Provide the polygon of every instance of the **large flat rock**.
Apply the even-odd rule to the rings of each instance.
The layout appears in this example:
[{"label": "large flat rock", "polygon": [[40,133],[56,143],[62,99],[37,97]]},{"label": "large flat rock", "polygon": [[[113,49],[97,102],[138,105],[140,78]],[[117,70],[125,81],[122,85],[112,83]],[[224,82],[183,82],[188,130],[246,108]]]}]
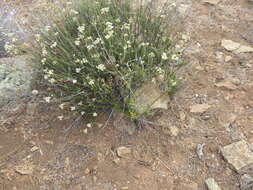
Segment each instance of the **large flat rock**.
[{"label": "large flat rock", "polygon": [[248,170],[252,167],[253,161],[253,153],[245,140],[241,140],[241,141],[236,142],[226,146],[221,149],[222,154],[226,160],[230,163],[237,172],[240,173],[244,172]]},{"label": "large flat rock", "polygon": [[4,106],[7,103],[20,97],[28,96],[31,92],[31,86],[33,82],[35,75],[34,69],[34,65],[31,60],[28,56],[16,56],[18,57],[2,58],[0,60],[0,107]]}]

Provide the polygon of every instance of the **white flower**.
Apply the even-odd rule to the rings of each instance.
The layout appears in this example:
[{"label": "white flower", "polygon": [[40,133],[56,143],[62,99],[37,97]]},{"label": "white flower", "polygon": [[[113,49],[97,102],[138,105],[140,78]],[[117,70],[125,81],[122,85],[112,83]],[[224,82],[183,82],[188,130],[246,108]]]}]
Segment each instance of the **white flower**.
[{"label": "white flower", "polygon": [[44,79],[47,80],[49,77],[49,75],[44,75]]},{"label": "white flower", "polygon": [[87,128],[82,131],[86,134],[88,133],[88,129]]},{"label": "white flower", "polygon": [[50,103],[51,97],[44,97],[44,100],[48,103]]},{"label": "white flower", "polygon": [[162,57],[163,60],[167,60],[168,58],[166,53],[164,53],[163,52]]},{"label": "white flower", "polygon": [[57,42],[55,42],[49,47],[51,48],[55,48],[57,46]]},{"label": "white flower", "polygon": [[122,30],[123,29],[129,30],[130,28],[130,24],[126,23],[122,26]]},{"label": "white flower", "polygon": [[82,61],[82,63],[87,63],[89,61],[85,58],[83,58]]},{"label": "white flower", "polygon": [[179,57],[175,54],[174,53],[171,57],[172,60],[177,61],[179,60]]},{"label": "white flower", "polygon": [[94,85],[94,80],[90,80],[88,84],[90,85]]},{"label": "white flower", "polygon": [[118,18],[114,21],[117,23],[120,23],[120,18]]},{"label": "white flower", "polygon": [[76,109],[73,105],[71,108],[70,106],[71,111],[74,111]]},{"label": "white flower", "polygon": [[92,126],[91,123],[88,123],[87,126],[89,128],[93,127]]},{"label": "white flower", "polygon": [[101,40],[101,38],[97,38],[93,43],[95,45],[99,44],[99,43]]},{"label": "white flower", "polygon": [[50,26],[48,24],[45,28],[46,31],[48,32],[50,30]]},{"label": "white flower", "polygon": [[54,73],[54,71],[53,70],[49,70],[48,73],[49,75],[53,75]]},{"label": "white flower", "polygon": [[93,45],[88,45],[87,48],[89,50],[90,50],[95,46]]},{"label": "white flower", "polygon": [[71,83],[76,84],[77,82],[77,80],[75,79],[71,81],[73,82]]},{"label": "white flower", "polygon": [[36,41],[40,41],[41,39],[41,35],[39,34],[35,34],[35,37]]},{"label": "white flower", "polygon": [[111,30],[109,32],[108,30],[108,34],[104,37],[107,39],[111,38],[114,33],[115,32]]},{"label": "white flower", "polygon": [[148,54],[150,55],[149,56],[152,58],[156,57],[154,56],[156,55],[152,52]]},{"label": "white flower", "polygon": [[33,90],[32,93],[33,95],[37,95],[39,93],[38,90]]},{"label": "white flower", "polygon": [[46,48],[43,48],[42,51],[42,55],[45,56],[49,53],[47,51]]},{"label": "white flower", "polygon": [[78,31],[81,33],[83,33],[85,29],[85,26],[83,25],[79,26],[78,27]]},{"label": "white flower", "polygon": [[52,78],[48,81],[52,84],[55,83],[56,80],[53,78]]},{"label": "white flower", "polygon": [[64,107],[64,104],[60,104],[59,106],[61,110],[62,109],[63,111]]},{"label": "white flower", "polygon": [[109,12],[109,7],[106,7],[101,9],[101,14],[103,14]]},{"label": "white flower", "polygon": [[105,64],[99,64],[96,68],[99,70],[103,71],[107,68],[103,65]]},{"label": "white flower", "polygon": [[163,74],[164,70],[163,72],[162,68],[158,67],[156,67],[156,71],[160,74]]},{"label": "white flower", "polygon": [[76,68],[76,73],[80,73],[81,69],[82,68]]},{"label": "white flower", "polygon": [[80,44],[80,40],[78,38],[75,42],[75,45],[79,46]]},{"label": "white flower", "polygon": [[46,58],[43,58],[41,61],[42,64],[45,64],[46,60]]},{"label": "white flower", "polygon": [[83,111],[82,110],[81,115],[84,115],[86,113]]},{"label": "white flower", "polygon": [[79,105],[83,105],[83,102],[82,101],[77,104]]},{"label": "white flower", "polygon": [[93,113],[93,117],[97,117],[98,114],[95,112]]},{"label": "white flower", "polygon": [[64,116],[61,115],[61,116],[56,117],[60,120],[63,120]]},{"label": "white flower", "polygon": [[75,15],[78,15],[79,14],[78,11],[77,11],[73,9],[71,9],[70,12],[71,13]]}]

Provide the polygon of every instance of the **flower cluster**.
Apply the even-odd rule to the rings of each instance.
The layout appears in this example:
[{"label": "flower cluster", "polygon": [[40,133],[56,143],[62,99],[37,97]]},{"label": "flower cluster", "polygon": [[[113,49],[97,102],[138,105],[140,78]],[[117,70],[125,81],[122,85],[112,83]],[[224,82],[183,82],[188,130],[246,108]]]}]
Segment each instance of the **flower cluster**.
[{"label": "flower cluster", "polygon": [[[168,93],[175,89],[178,83],[174,74],[171,63],[180,61],[179,56],[172,52],[170,38],[167,32],[167,28],[164,28],[166,19],[164,15],[160,16],[152,13],[152,9],[138,9],[134,15],[131,9],[131,1],[103,0],[95,3],[91,0],[87,0],[76,6],[67,1],[66,10],[66,19],[62,23],[58,23],[51,26],[46,26],[42,33],[36,33],[34,37],[35,39],[37,51],[33,51],[34,55],[41,64],[43,69],[43,77],[52,90],[53,94],[44,98],[46,102],[51,103],[53,95],[59,97],[64,101],[59,106],[60,110],[67,109],[92,118],[98,116],[99,112],[110,109],[115,109],[124,113],[132,119],[136,119],[141,116],[134,108],[133,93],[146,82],[150,81],[158,76],[163,75],[164,83],[168,85]],[[86,127],[91,128],[93,123],[88,123]],[[58,119],[63,120],[63,115],[59,115]]]}]

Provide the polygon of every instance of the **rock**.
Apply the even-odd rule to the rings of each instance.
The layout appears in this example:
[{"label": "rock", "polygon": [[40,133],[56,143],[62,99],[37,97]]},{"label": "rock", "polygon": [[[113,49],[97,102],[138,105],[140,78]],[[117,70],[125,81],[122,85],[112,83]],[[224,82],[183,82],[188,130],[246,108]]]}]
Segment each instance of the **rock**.
[{"label": "rock", "polygon": [[207,178],[209,179],[205,180],[205,184],[206,184],[209,190],[221,190],[221,189],[213,178]]},{"label": "rock", "polygon": [[206,3],[214,5],[218,4],[220,1],[221,0],[204,0],[204,3]]},{"label": "rock", "polygon": [[221,149],[221,152],[223,156],[227,161],[227,162],[231,164],[235,170],[239,173],[244,172],[252,168],[253,160],[253,153],[245,140],[241,140],[241,141],[236,142],[226,146]]},{"label": "rock", "polygon": [[22,175],[28,175],[33,173],[34,165],[33,165],[29,163],[25,163],[21,165],[19,165],[14,168],[16,172]]},{"label": "rock", "polygon": [[253,188],[253,179],[250,175],[246,174],[245,173],[242,177],[241,175],[240,182],[240,186],[241,190],[252,190]]},{"label": "rock", "polygon": [[87,175],[91,173],[89,172],[91,172],[89,168],[86,168],[84,172],[86,176]]},{"label": "rock", "polygon": [[228,90],[236,90],[237,88],[238,87],[231,82],[229,81],[224,81],[222,82],[216,83],[215,86],[221,88],[227,89]]},{"label": "rock", "polygon": [[205,145],[206,144],[199,144],[198,143],[196,152],[199,158],[202,159],[204,155],[203,150],[203,149]]},{"label": "rock", "polygon": [[242,53],[248,53],[253,52],[253,48],[249,46],[242,45],[238,43],[231,40],[227,40],[223,39],[221,43],[221,44],[226,50],[231,51],[232,51],[237,54]]},{"label": "rock", "polygon": [[225,62],[228,62],[232,60],[232,57],[230,56],[226,56],[225,58]]},{"label": "rock", "polygon": [[27,56],[16,56],[18,57],[5,58],[1,58],[0,61],[0,107],[1,107],[9,102],[18,98],[19,97],[23,97],[31,94],[31,88],[33,81],[35,77],[33,65],[29,57]]},{"label": "rock", "polygon": [[172,136],[178,136],[179,132],[180,132],[178,127],[174,126],[170,126],[169,129],[171,137]]},{"label": "rock", "polygon": [[116,158],[112,161],[117,165],[120,163],[120,159],[118,158]]},{"label": "rock", "polygon": [[116,149],[117,154],[119,157],[123,157],[131,153],[132,152],[130,148],[123,146],[119,147]]},{"label": "rock", "polygon": [[170,100],[170,98],[167,93],[164,92],[156,82],[149,82],[145,84],[140,88],[135,91],[134,96],[134,106],[137,112],[141,114],[147,111],[147,110],[151,110],[159,108],[162,109],[168,109],[168,103]]},{"label": "rock", "polygon": [[39,150],[39,147],[35,146],[34,145],[31,149],[31,152],[35,152],[35,151]]},{"label": "rock", "polygon": [[237,86],[241,84],[241,80],[237,78],[232,78],[231,81],[233,84],[237,85]]},{"label": "rock", "polygon": [[197,104],[190,106],[190,112],[193,113],[203,113],[207,111],[211,106],[207,104]]}]

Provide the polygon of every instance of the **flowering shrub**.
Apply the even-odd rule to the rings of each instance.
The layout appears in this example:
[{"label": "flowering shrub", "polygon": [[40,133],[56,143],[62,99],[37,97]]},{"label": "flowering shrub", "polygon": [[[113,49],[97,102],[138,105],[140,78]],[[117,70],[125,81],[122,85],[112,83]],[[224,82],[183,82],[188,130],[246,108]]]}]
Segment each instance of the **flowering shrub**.
[{"label": "flowering shrub", "polygon": [[179,62],[178,56],[172,53],[170,38],[168,34],[167,25],[166,14],[152,11],[150,4],[133,9],[131,6],[133,1],[127,0],[122,1],[112,0],[102,0],[94,2],[93,0],[83,0],[75,6],[68,2],[65,19],[50,26],[46,26],[44,30],[34,36],[36,43],[33,48],[32,52],[37,61],[41,63],[43,70],[43,77],[53,89],[54,94],[45,98],[45,102],[50,102],[52,96],[58,96],[61,100],[60,108],[63,109],[68,103],[71,111],[76,111],[83,115],[89,115],[96,118],[98,112],[110,109],[114,109],[122,112],[132,119],[137,119],[144,114],[148,113],[148,109],[143,113],[139,113],[135,108],[134,92],[146,82],[162,75],[165,84],[164,91],[169,94],[177,87],[178,82],[173,71],[174,65]]}]

